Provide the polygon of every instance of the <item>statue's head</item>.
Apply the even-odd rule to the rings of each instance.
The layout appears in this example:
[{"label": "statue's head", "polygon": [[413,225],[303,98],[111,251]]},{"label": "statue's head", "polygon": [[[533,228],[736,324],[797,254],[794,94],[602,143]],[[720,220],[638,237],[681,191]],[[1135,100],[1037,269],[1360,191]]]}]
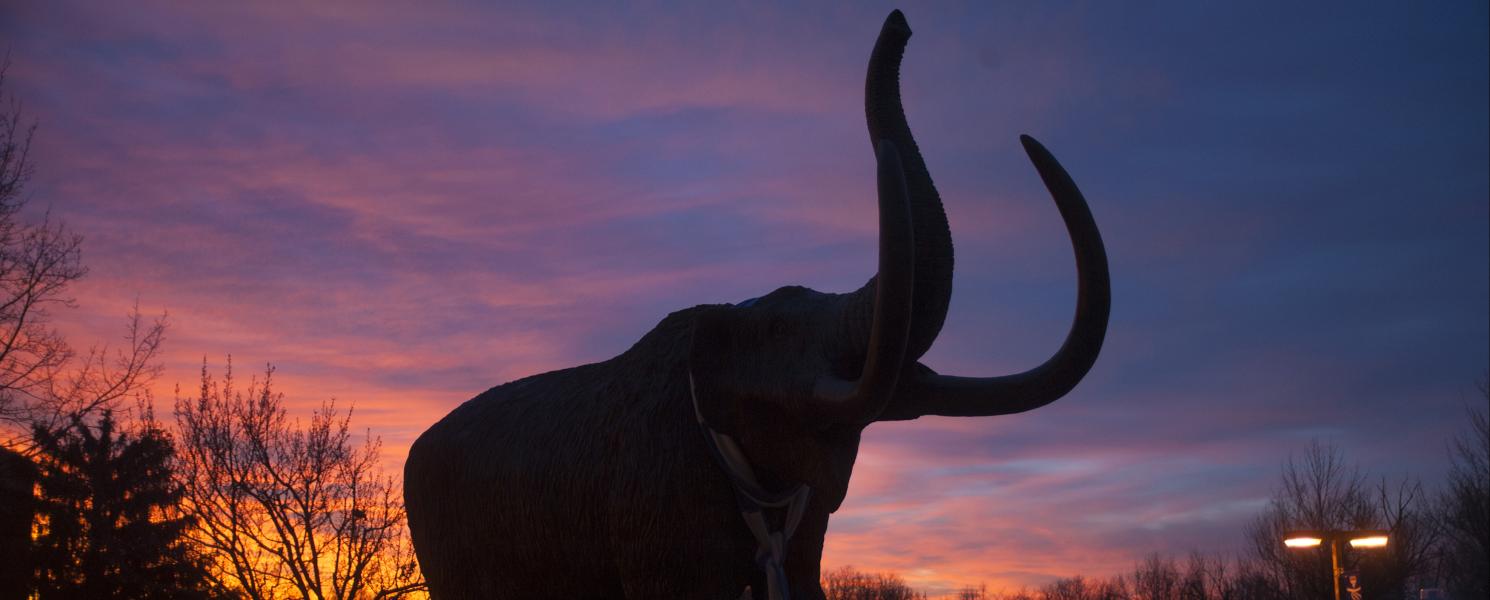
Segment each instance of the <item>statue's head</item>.
[{"label": "statue's head", "polygon": [[846,487],[861,429],[874,421],[913,419],[923,415],[976,416],[1011,414],[1042,406],[1068,393],[1094,364],[1105,335],[1110,305],[1110,287],[1104,246],[1084,198],[1067,173],[1045,148],[1027,135],[1020,140],[1062,214],[1075,251],[1079,294],[1074,323],[1062,348],[1044,364],[1020,374],[991,377],[942,376],[917,361],[941,331],[952,289],[952,252],[950,234],[941,203],[906,121],[899,100],[898,67],[910,30],[897,10],[887,20],[870,60],[866,89],[866,108],[871,136],[876,136],[879,223],[878,272],[863,288],[848,294],[830,294],[792,285],[737,304],[702,308],[696,317],[689,358],[695,397],[701,417],[714,429],[738,439],[753,463],[784,480],[796,479],[837,491],[834,508]]}]

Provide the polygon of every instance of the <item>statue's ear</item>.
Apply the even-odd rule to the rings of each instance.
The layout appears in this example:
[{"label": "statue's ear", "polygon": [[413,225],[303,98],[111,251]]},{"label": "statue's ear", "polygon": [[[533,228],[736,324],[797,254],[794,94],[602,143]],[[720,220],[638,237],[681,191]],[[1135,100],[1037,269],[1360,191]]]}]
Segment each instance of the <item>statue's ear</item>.
[{"label": "statue's ear", "polygon": [[733,366],[736,358],[737,320],[727,309],[703,310],[694,321],[689,357],[689,368],[692,399],[697,412],[708,426],[721,433],[734,434],[739,422],[739,393],[728,384],[735,379]]}]

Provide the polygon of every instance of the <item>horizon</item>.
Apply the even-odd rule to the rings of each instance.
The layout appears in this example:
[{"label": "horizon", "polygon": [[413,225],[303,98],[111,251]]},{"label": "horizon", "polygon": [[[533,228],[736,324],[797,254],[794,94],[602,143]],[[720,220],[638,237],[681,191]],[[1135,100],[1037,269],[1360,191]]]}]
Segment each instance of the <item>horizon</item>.
[{"label": "horizon", "polygon": [[[863,127],[863,68],[889,4],[626,7],[536,4],[497,9],[443,5],[408,13],[381,4],[293,9],[146,3],[132,9],[60,2],[5,7],[0,32],[10,43],[6,87],[38,123],[27,219],[48,214],[83,236],[87,277],[69,289],[79,305],[52,317],[75,347],[117,342],[130,306],[171,316],[155,405],[194,385],[204,357],[215,375],[230,354],[241,377],[275,364],[277,386],[302,418],[326,398],[357,404],[352,424],[383,438],[386,467],[398,474],[409,443],[429,425],[481,391],[520,377],[607,359],[625,350],[670,312],[701,304],[740,302],[789,284],[835,293],[857,289],[875,270],[874,157]],[[822,566],[898,572],[916,587],[937,590],[984,582],[994,589],[1125,572],[1148,553],[1238,552],[1244,526],[1265,507],[1283,462],[1319,438],[1374,475],[1441,480],[1447,449],[1490,364],[1490,114],[1490,11],[1482,2],[1437,6],[1362,5],[1345,14],[1319,7],[1170,5],[1161,7],[934,5],[906,9],[913,33],[900,74],[908,119],[945,204],[958,257],[948,324],[923,361],[945,373],[992,376],[1034,367],[1061,344],[1075,303],[1075,269],[1061,220],[1016,140],[1024,132],[1046,144],[1082,187],[1107,244],[1115,295],[1107,342],[1091,374],[1066,398],[1024,415],[879,423],[866,430],[846,502],[831,520]]]}]

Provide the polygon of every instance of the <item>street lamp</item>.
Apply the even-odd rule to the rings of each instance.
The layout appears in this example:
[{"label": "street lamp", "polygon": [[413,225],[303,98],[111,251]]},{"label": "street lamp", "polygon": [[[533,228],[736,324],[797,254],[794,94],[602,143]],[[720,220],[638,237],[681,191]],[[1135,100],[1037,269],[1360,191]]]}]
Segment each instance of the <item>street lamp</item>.
[{"label": "street lamp", "polygon": [[1388,536],[1383,532],[1370,532],[1369,534],[1358,537],[1353,537],[1348,541],[1352,547],[1361,548],[1373,548],[1386,547],[1388,540]]},{"label": "street lamp", "polygon": [[1388,532],[1380,530],[1321,530],[1317,531],[1289,531],[1284,537],[1284,545],[1290,548],[1306,548],[1317,547],[1328,541],[1330,547],[1334,600],[1340,600],[1340,578],[1343,572],[1339,564],[1339,543],[1346,540],[1352,548],[1381,548],[1387,545],[1389,537]]},{"label": "street lamp", "polygon": [[1298,532],[1289,534],[1284,541],[1285,546],[1292,548],[1318,547],[1324,540],[1311,532]]}]

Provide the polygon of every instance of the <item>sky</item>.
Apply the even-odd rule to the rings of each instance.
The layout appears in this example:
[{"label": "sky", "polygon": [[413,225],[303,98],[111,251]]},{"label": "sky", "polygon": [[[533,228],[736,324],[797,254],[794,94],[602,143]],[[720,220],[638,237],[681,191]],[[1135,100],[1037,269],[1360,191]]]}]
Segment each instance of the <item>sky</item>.
[{"label": "sky", "polygon": [[293,412],[305,416],[327,398],[356,403],[354,423],[381,437],[391,472],[420,432],[472,395],[514,378],[614,357],[674,309],[753,298],[788,283],[836,293],[856,289],[875,269],[874,163],[862,116],[864,66],[884,16],[900,6],[914,31],[901,72],[907,115],[948,212],[958,263],[948,323],[924,362],[945,373],[992,376],[1031,368],[1059,347],[1074,308],[1075,269],[1061,220],[1017,143],[1022,132],[1042,140],[1081,184],[1108,247],[1114,299],[1106,346],[1092,373],[1066,398],[1028,414],[978,419],[926,418],[868,428],[846,502],[830,523],[823,565],[894,571],[930,591],[986,581],[991,590],[1041,584],[1059,576],[1118,574],[1149,553],[1239,552],[1246,524],[1265,507],[1283,462],[1316,439],[1334,444],[1369,473],[1435,482],[1490,361],[1490,24],[1486,3],[879,3],[320,3],[0,2],[0,44],[11,57],[6,86],[37,124],[29,219],[46,213],[83,236],[88,276],[70,289],[77,305],[54,319],[75,346],[119,343],[129,306],[170,317],[156,404],[194,387],[204,359],[218,375],[229,355],[241,377],[272,363]]}]

